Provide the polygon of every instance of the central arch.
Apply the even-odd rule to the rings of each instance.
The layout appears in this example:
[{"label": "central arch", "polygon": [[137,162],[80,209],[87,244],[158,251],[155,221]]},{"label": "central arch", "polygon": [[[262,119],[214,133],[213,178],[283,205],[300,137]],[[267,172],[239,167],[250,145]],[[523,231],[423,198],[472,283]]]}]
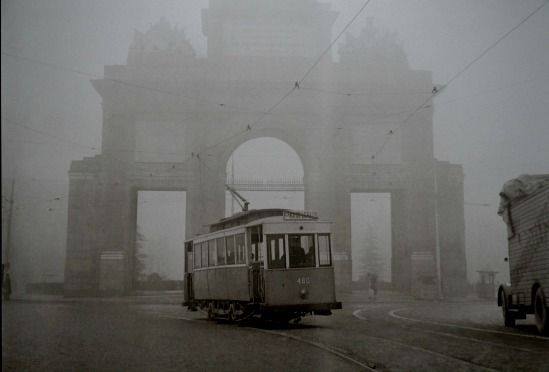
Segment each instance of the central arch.
[{"label": "central arch", "polygon": [[295,133],[282,129],[283,125],[278,126],[280,127],[273,126],[262,128],[256,128],[246,131],[244,134],[226,142],[225,146],[220,146],[221,154],[216,154],[219,158],[222,164],[227,164],[233,153],[242,145],[253,140],[263,138],[269,138],[278,140],[284,143],[292,149],[298,156],[302,165],[305,177],[307,172],[307,164],[305,154],[307,153],[305,144],[299,140]]},{"label": "central arch", "polygon": [[[251,202],[251,208],[255,209],[264,208],[280,208],[303,209],[305,201],[303,187],[304,167],[302,159],[292,146],[278,138],[270,136],[259,136],[240,143],[233,151],[227,160],[225,171],[227,183],[232,186],[247,199]],[[229,193],[227,193],[225,208],[226,217],[238,211],[239,207]],[[264,197],[269,192],[269,199]]]}]

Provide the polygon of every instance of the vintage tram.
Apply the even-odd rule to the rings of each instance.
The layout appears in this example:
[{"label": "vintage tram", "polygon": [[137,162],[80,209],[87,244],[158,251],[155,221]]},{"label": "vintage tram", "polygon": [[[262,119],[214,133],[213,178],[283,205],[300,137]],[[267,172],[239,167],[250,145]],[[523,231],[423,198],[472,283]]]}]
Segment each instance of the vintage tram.
[{"label": "vintage tram", "polygon": [[206,311],[209,319],[220,318],[236,321],[255,316],[273,320],[286,321],[298,319],[307,314],[330,315],[332,309],[341,309],[341,303],[336,301],[334,273],[331,254],[332,242],[329,222],[319,220],[313,213],[283,209],[260,209],[241,212],[210,225],[210,232],[185,242],[186,259],[185,270],[185,299],[183,305],[193,310],[199,308]]}]

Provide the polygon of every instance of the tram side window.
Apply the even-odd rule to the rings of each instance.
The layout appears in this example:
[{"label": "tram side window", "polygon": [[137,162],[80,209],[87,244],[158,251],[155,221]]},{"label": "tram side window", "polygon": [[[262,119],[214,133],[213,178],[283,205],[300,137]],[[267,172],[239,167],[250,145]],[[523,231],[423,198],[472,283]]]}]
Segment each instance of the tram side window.
[{"label": "tram side window", "polygon": [[234,265],[236,261],[235,252],[235,245],[234,236],[227,236],[226,238],[225,236],[226,251],[227,255],[226,260],[227,265]]},{"label": "tram side window", "polygon": [[267,245],[268,253],[267,251],[268,259],[268,265],[269,269],[277,269],[286,267],[286,259],[284,241],[284,235],[267,235]]},{"label": "tram side window", "polygon": [[204,267],[208,267],[208,247],[207,242],[203,242],[201,246],[202,259],[201,266]]},{"label": "tram side window", "polygon": [[330,239],[330,235],[328,234],[320,234],[319,233],[318,238],[319,261],[320,266],[331,266],[331,254]]},{"label": "tram side window", "polygon": [[195,243],[194,246],[194,268],[200,268],[201,266],[201,243]]},{"label": "tram side window", "polygon": [[236,254],[236,262],[237,264],[241,264],[245,263],[245,235],[243,234],[238,234],[235,236]]},{"label": "tram side window", "polygon": [[216,264],[216,249],[215,240],[211,240],[206,243],[203,243],[208,245],[209,267],[210,266],[215,266]]},{"label": "tram side window", "polygon": [[290,268],[294,268],[315,267],[316,265],[315,255],[314,234],[292,234],[288,235],[289,247],[289,252]]},{"label": "tram side window", "polygon": [[217,238],[217,265],[224,265],[227,263],[226,262],[225,241],[223,237],[221,238]]}]

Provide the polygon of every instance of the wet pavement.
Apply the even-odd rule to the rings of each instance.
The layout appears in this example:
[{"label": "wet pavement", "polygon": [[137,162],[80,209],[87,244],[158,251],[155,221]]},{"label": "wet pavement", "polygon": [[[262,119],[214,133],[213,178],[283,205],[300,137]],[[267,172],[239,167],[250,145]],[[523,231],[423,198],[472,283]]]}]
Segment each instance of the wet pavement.
[{"label": "wet pavement", "polygon": [[499,309],[494,302],[476,301],[415,301],[408,297],[389,293],[380,295],[374,303],[362,291],[340,295],[344,308],[328,317],[306,317],[301,324],[282,325],[253,321],[242,324],[232,324],[221,321],[207,321],[204,313],[188,311],[179,305],[181,301],[180,293],[158,293],[114,299],[29,298],[2,304],[2,366],[4,370],[240,370],[279,371],[285,370],[316,371],[366,370],[421,371],[520,370],[549,371],[549,339],[537,335],[531,319],[519,322],[517,329],[503,328]]}]

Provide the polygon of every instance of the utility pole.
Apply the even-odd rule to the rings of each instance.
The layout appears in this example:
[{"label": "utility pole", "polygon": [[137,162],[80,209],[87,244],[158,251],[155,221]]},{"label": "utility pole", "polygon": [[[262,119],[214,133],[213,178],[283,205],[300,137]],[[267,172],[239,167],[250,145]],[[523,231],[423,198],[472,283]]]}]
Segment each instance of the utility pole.
[{"label": "utility pole", "polygon": [[439,198],[438,191],[438,183],[437,176],[438,178],[437,169],[437,162],[435,158],[434,163],[434,192],[435,198],[434,202],[435,212],[435,249],[436,263],[437,281],[437,285],[438,299],[443,299],[443,292],[442,283],[441,268],[440,245],[439,226],[439,222],[438,199]]},{"label": "utility pole", "polygon": [[2,266],[2,292],[4,300],[9,300],[12,291],[11,272],[10,262],[11,260],[11,244],[12,226],[14,199],[15,180],[15,176],[14,176],[11,183],[10,197],[8,201],[9,205],[8,213],[7,218],[6,245],[5,250],[5,256],[6,262]]},{"label": "utility pole", "polygon": [[13,212],[14,198],[15,176],[12,180],[11,184],[10,197],[8,201],[9,205],[7,219],[6,223],[7,227],[6,236],[6,247],[5,251],[6,265],[7,272],[10,268],[11,250],[12,220]]}]

